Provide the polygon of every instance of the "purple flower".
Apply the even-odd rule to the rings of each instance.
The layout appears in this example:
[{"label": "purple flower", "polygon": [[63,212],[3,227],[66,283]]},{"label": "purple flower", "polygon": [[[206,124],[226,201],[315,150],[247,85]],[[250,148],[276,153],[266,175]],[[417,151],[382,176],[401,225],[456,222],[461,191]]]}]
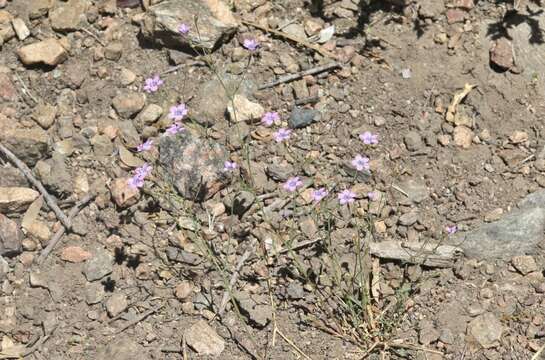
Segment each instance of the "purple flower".
[{"label": "purple flower", "polygon": [[367,193],[367,196],[369,200],[374,201],[378,199],[378,194],[376,192],[372,191]]},{"label": "purple flower", "polygon": [[232,161],[225,161],[224,164],[224,171],[233,171],[237,169],[238,168],[238,164],[236,162]]},{"label": "purple flower", "polygon": [[328,190],[324,188],[319,188],[321,189],[317,189],[313,190],[311,194],[313,201],[318,202],[319,202],[329,194]]},{"label": "purple flower", "polygon": [[370,145],[374,145],[378,143],[378,135],[376,134],[374,134],[368,131],[365,131],[365,132],[359,135],[359,137],[364,144]]},{"label": "purple flower", "polygon": [[279,143],[289,139],[291,134],[292,130],[284,128],[280,128],[278,131],[273,134],[275,141]]},{"label": "purple flower", "polygon": [[169,115],[168,117],[176,121],[180,121],[187,115],[188,111],[188,110],[185,104],[181,103],[182,104],[172,106],[170,109]]},{"label": "purple flower", "polygon": [[279,114],[276,112],[266,112],[263,116],[261,120],[261,122],[263,125],[268,127],[273,125],[274,122],[280,119]]},{"label": "purple flower", "polygon": [[352,161],[351,163],[358,171],[369,170],[370,166],[369,165],[369,158],[365,157],[362,156],[358,154]]},{"label": "purple flower", "polygon": [[243,47],[250,51],[256,51],[259,46],[259,43],[254,39],[246,38],[248,39],[244,39],[243,43]]},{"label": "purple flower", "polygon": [[182,125],[178,123],[175,123],[173,124],[165,130],[166,133],[170,135],[174,135],[185,130],[182,126]]},{"label": "purple flower", "polygon": [[338,194],[338,198],[341,205],[344,205],[349,203],[353,203],[355,200],[355,196],[357,195],[353,192],[347,189]]},{"label": "purple flower", "polygon": [[155,77],[149,78],[145,80],[144,91],[151,93],[156,92],[159,88],[164,82],[160,79],[159,75],[158,75],[153,76]]},{"label": "purple flower", "polygon": [[128,180],[128,185],[133,188],[136,189],[143,187],[145,178],[151,173],[152,169],[152,168],[149,164],[145,163],[140,167],[135,169],[134,172],[133,176]]},{"label": "purple flower", "polygon": [[458,227],[455,225],[451,226],[446,226],[445,229],[448,234],[451,235],[457,232],[458,231]]},{"label": "purple flower", "polygon": [[291,192],[293,192],[297,190],[297,188],[303,185],[303,183],[297,175],[296,177],[292,177],[290,178],[284,183],[283,188],[288,191]]},{"label": "purple flower", "polygon": [[152,139],[148,139],[143,143],[137,146],[137,151],[140,152],[148,151],[152,148],[153,142],[153,140]]},{"label": "purple flower", "polygon": [[190,28],[187,24],[183,23],[181,23],[178,27],[177,29],[180,34],[184,36],[188,34],[190,30]]}]

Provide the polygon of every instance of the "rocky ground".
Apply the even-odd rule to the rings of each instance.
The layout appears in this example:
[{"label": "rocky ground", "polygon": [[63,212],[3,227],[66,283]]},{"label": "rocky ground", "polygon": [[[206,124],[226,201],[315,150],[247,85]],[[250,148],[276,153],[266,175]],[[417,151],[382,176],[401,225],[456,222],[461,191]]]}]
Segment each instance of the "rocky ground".
[{"label": "rocky ground", "polygon": [[543,9],[534,1],[412,0],[387,1],[143,0],[0,0],[0,359],[252,359],[538,359],[545,345],[545,255],[545,143],[542,139],[544,106]]}]

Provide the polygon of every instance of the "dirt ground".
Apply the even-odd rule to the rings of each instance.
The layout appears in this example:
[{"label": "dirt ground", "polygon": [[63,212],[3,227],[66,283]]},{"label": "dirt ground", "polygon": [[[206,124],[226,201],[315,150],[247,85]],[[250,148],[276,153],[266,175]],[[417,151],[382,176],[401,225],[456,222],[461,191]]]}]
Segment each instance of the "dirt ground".
[{"label": "dirt ground", "polygon": [[[544,16],[540,1],[414,0],[384,1],[146,0],[0,0],[0,359],[529,359],[539,359],[545,346],[544,232],[545,228],[544,55]],[[5,151],[23,162],[66,216],[72,211],[69,230],[43,194]],[[151,91],[145,82],[157,74],[163,82]],[[306,74],[267,87],[261,85],[309,70]],[[261,121],[266,112],[279,113],[272,126]],[[189,113],[174,115],[176,104],[186,104]],[[364,132],[378,135],[376,143],[361,140]],[[278,141],[280,129],[288,129],[286,139]],[[325,197],[317,199],[315,191],[323,188]],[[54,248],[45,248],[56,238],[61,239]],[[183,22],[189,28],[176,33]]]}]

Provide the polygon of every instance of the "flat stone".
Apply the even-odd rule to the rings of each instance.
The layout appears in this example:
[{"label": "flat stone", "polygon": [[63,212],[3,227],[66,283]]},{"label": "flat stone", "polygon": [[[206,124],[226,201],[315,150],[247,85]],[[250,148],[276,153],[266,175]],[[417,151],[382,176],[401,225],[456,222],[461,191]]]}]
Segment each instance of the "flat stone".
[{"label": "flat stone", "polygon": [[468,333],[475,338],[475,339],[483,348],[488,349],[498,346],[504,329],[503,325],[492,313],[488,312],[478,316],[468,324]]},{"label": "flat stone", "polygon": [[118,178],[113,181],[110,187],[111,195],[113,199],[117,206],[124,208],[131,206],[137,203],[140,198],[140,190],[129,186],[128,183],[129,178]]},{"label": "flat stone", "polygon": [[521,274],[526,275],[532,272],[538,271],[538,267],[535,260],[532,256],[523,255],[521,256],[517,256],[513,257],[511,261],[513,265]]},{"label": "flat stone", "polygon": [[532,208],[520,209],[513,211],[497,221],[485,224],[473,230],[466,233],[458,233],[448,238],[450,243],[455,244],[463,249],[466,256],[481,259],[508,259],[514,256],[529,253],[535,250],[535,246],[542,240],[545,227],[545,209],[537,207]]},{"label": "flat stone", "polygon": [[[229,40],[236,30],[238,23],[225,3],[220,0],[194,0],[176,1],[172,0],[162,2],[149,8],[141,24],[141,33],[153,43],[174,49],[187,49],[194,47],[209,51],[213,50],[222,43]],[[178,30],[178,26],[183,23],[191,27],[187,35],[181,36]],[[199,32],[194,29],[194,18],[199,18]]]},{"label": "flat stone", "polygon": [[143,94],[136,92],[125,92],[119,95],[118,95],[112,100],[112,104],[117,113],[122,117],[127,118],[131,117],[135,115],[144,108],[146,98]]},{"label": "flat stone", "polygon": [[399,224],[405,226],[410,226],[417,222],[419,214],[415,211],[410,211],[400,216],[399,220]]},{"label": "flat stone", "polygon": [[87,283],[86,285],[85,294],[86,304],[91,305],[99,303],[104,299],[105,293],[104,285],[99,282],[95,282],[91,283]]},{"label": "flat stone", "polygon": [[49,146],[49,136],[45,131],[39,128],[23,129],[7,128],[0,126],[0,141],[22,161],[30,167],[34,166],[38,160],[43,158],[48,154]]},{"label": "flat stone", "polygon": [[500,38],[492,43],[490,50],[490,61],[499,68],[503,70],[508,70],[514,66],[514,57],[513,46],[510,40],[504,38]]},{"label": "flat stone", "polygon": [[203,320],[200,320],[189,328],[185,330],[184,335],[187,344],[200,355],[212,355],[216,356],[221,354],[225,347],[225,342],[207,322]]},{"label": "flat stone", "polygon": [[114,258],[107,250],[103,249],[96,250],[95,256],[85,263],[83,270],[83,273],[88,281],[95,281],[101,279],[107,275],[111,274],[113,270],[113,266]]},{"label": "flat stone", "polygon": [[226,186],[230,179],[227,173],[223,170],[225,161],[227,160],[228,152],[223,146],[215,142],[210,142],[192,135],[187,131],[176,136],[165,136],[161,138],[160,145],[160,163],[166,172],[168,180],[173,183],[178,192],[184,197],[188,199],[200,201],[208,199],[224,187]]},{"label": "flat stone", "polygon": [[13,187],[0,187],[0,212],[5,213],[18,212],[25,211],[32,202],[39,196],[38,192],[34,190],[29,188]]},{"label": "flat stone", "polygon": [[239,293],[236,297],[238,303],[241,311],[244,316],[247,317],[251,324],[258,328],[263,328],[271,321],[272,317],[272,309],[269,304],[256,301],[245,293]]},{"label": "flat stone", "polygon": [[78,30],[83,22],[85,21],[85,13],[89,5],[88,0],[69,0],[68,2],[64,3],[48,13],[51,25],[54,30],[64,32]]},{"label": "flat stone", "polygon": [[17,50],[17,54],[24,65],[43,64],[54,66],[62,62],[68,58],[68,54],[66,50],[59,41],[53,38],[48,39],[33,43],[22,47]]},{"label": "flat stone", "polygon": [[120,60],[121,57],[123,52],[123,43],[119,41],[114,41],[107,45],[105,49],[104,50],[104,54],[105,58],[109,60],[116,61]]},{"label": "flat stone", "polygon": [[227,106],[227,111],[231,120],[235,122],[249,121],[261,118],[265,112],[263,107],[259,104],[251,101],[243,95],[237,93],[232,100],[234,101]]},{"label": "flat stone", "polygon": [[45,187],[50,191],[60,196],[71,194],[73,191],[73,177],[70,172],[68,165],[66,163],[66,156],[54,151],[52,158],[45,160],[41,160],[36,164],[35,171]]},{"label": "flat stone", "polygon": [[23,40],[30,36],[30,31],[26,25],[23,19],[19,18],[15,18],[12,20],[12,24],[15,32],[19,40]]},{"label": "flat stone", "polygon": [[312,109],[301,108],[295,107],[292,111],[289,118],[288,122],[288,126],[293,129],[306,127],[307,126],[314,122],[319,121],[321,117],[321,113],[319,111]]},{"label": "flat stone", "polygon": [[161,116],[163,114],[163,110],[161,106],[154,104],[148,104],[137,117],[145,124],[152,124],[156,122]]},{"label": "flat stone", "polygon": [[15,87],[8,73],[2,73],[4,72],[0,73],[0,100],[6,101],[8,102],[12,102],[16,101],[18,97],[16,88]]},{"label": "flat stone", "polygon": [[33,0],[28,2],[28,13],[29,17],[31,20],[39,18],[43,16],[46,16],[51,8],[53,8],[54,4],[54,0]]},{"label": "flat stone", "polygon": [[9,266],[8,262],[1,256],[0,257],[0,281],[3,282],[3,281],[6,277],[10,269]]},{"label": "flat stone", "polygon": [[404,142],[406,146],[409,151],[416,151],[421,149],[424,145],[422,138],[418,132],[414,131],[409,131],[404,137]]},{"label": "flat stone", "polygon": [[98,359],[133,360],[151,360],[152,358],[143,347],[130,338],[126,337],[120,339],[117,337],[107,345],[103,347],[98,347],[98,349],[95,358]]},{"label": "flat stone", "polygon": [[105,306],[108,313],[110,317],[114,317],[118,315],[127,309],[128,305],[128,301],[126,295],[121,293],[115,293],[106,301]]},{"label": "flat stone", "polygon": [[61,253],[61,259],[68,262],[76,263],[80,263],[85,261],[91,258],[92,254],[78,246],[69,246],[65,248],[64,248]]},{"label": "flat stone", "polygon": [[0,258],[3,256],[16,256],[22,252],[22,238],[23,236],[18,225],[12,220],[1,214],[0,215]]},{"label": "flat stone", "polygon": [[43,103],[36,106],[33,112],[32,117],[42,128],[47,129],[52,126],[55,120],[57,113],[57,107],[49,104],[43,104]]}]

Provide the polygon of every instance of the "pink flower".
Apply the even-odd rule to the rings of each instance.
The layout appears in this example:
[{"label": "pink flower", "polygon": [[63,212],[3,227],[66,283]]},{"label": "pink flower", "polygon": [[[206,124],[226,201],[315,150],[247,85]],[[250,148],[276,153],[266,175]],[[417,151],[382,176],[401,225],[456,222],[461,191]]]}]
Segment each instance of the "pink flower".
[{"label": "pink flower", "polygon": [[328,190],[324,188],[319,188],[321,189],[316,189],[312,191],[311,196],[314,202],[319,202],[329,194]]},{"label": "pink flower", "polygon": [[301,187],[303,184],[303,183],[297,175],[296,177],[292,177],[290,178],[284,183],[283,188],[288,191],[291,192],[293,192],[297,190],[297,188]]},{"label": "pink flower", "polygon": [[140,152],[148,151],[152,148],[153,142],[153,140],[152,139],[148,139],[143,143],[137,146],[137,151]]},{"label": "pink flower", "polygon": [[368,131],[365,131],[365,132],[359,135],[359,137],[364,144],[370,145],[374,145],[378,143],[378,135],[376,134],[374,134]]},{"label": "pink flower", "polygon": [[149,164],[145,163],[140,167],[135,169],[134,172],[133,176],[127,181],[128,185],[133,188],[136,189],[143,187],[145,178],[151,173],[152,169],[152,168]]},{"label": "pink flower", "polygon": [[369,165],[369,158],[365,157],[362,156],[358,154],[352,161],[351,163],[357,171],[369,170],[370,166]]},{"label": "pink flower", "polygon": [[284,128],[280,128],[278,131],[273,134],[275,141],[279,143],[289,139],[291,134],[292,130]]},{"label": "pink flower", "polygon": [[225,161],[224,164],[224,171],[233,171],[237,169],[238,168],[238,164],[236,162],[232,161]]},{"label": "pink flower", "polygon": [[263,116],[261,120],[261,122],[263,125],[268,127],[273,125],[274,122],[279,120],[280,118],[278,113],[276,112],[266,112]]},{"label": "pink flower", "polygon": [[156,92],[159,88],[164,82],[160,79],[159,75],[158,75],[153,76],[155,77],[149,78],[145,80],[144,91],[151,93]]},{"label": "pink flower", "polygon": [[172,106],[170,109],[169,115],[168,117],[176,121],[180,121],[187,115],[188,111],[188,110],[185,104],[181,103],[182,104]]},{"label": "pink flower", "polygon": [[458,231],[458,227],[455,225],[451,226],[446,226],[445,229],[447,233],[447,234],[451,235],[457,232]]},{"label": "pink flower", "polygon": [[178,123],[175,123],[173,124],[165,130],[166,133],[170,135],[174,135],[185,130],[182,125]]},{"label": "pink flower", "polygon": [[338,198],[341,205],[344,205],[349,203],[353,203],[355,200],[355,196],[357,195],[353,192],[347,189],[338,194]]},{"label": "pink flower", "polygon": [[259,43],[254,39],[246,38],[248,39],[244,39],[243,43],[243,47],[250,51],[256,51],[259,46]]},{"label": "pink flower", "polygon": [[184,36],[188,34],[190,30],[190,28],[187,24],[183,23],[181,23],[178,27],[177,29],[179,33],[183,36]]}]

